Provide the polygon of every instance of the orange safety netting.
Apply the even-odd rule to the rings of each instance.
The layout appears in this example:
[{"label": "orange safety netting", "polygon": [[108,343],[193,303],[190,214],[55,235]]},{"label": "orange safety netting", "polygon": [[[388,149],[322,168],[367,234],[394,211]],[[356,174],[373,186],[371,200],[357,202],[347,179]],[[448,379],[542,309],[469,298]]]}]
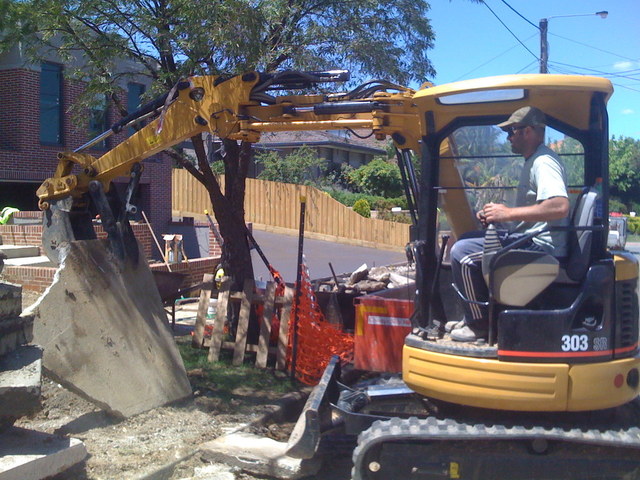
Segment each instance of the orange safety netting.
[{"label": "orange safety netting", "polygon": [[316,300],[306,266],[303,263],[299,298],[294,300],[290,319],[289,342],[287,353],[287,366],[291,369],[294,331],[293,324],[297,317],[297,341],[295,369],[295,378],[308,385],[316,385],[319,381],[326,366],[333,355],[338,355],[343,364],[353,361],[354,339],[352,334],[343,333],[339,328],[327,322]]}]

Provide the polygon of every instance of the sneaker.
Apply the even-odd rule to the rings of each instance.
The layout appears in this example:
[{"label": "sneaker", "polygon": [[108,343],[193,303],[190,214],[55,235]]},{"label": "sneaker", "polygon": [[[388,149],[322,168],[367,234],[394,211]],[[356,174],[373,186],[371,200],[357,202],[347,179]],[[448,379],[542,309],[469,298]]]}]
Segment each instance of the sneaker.
[{"label": "sneaker", "polygon": [[464,318],[462,320],[458,320],[450,321],[446,322],[445,327],[445,332],[450,333],[452,330],[461,328],[465,326],[466,322]]},{"label": "sneaker", "polygon": [[458,328],[451,331],[451,339],[455,341],[462,342],[474,342],[481,338],[487,338],[487,331],[483,329],[477,328],[472,328],[468,325],[466,325],[461,328]]}]

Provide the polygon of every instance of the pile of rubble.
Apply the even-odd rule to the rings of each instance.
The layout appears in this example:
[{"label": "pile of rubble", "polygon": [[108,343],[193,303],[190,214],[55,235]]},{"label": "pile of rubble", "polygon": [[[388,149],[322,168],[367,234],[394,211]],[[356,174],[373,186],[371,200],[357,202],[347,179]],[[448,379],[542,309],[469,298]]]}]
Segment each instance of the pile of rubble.
[{"label": "pile of rubble", "polygon": [[339,292],[361,294],[367,294],[384,290],[409,286],[415,282],[415,269],[413,265],[406,264],[387,266],[381,266],[369,268],[365,263],[349,275],[343,275],[319,280],[316,290],[323,292]]}]

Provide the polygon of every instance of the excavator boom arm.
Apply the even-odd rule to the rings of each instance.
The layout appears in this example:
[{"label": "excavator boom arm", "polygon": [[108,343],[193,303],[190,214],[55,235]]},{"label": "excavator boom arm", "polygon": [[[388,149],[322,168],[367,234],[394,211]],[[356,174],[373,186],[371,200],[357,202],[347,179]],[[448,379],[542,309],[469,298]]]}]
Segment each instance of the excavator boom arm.
[{"label": "excavator boom arm", "polygon": [[[37,192],[42,210],[47,210],[50,201],[68,196],[78,197],[87,192],[91,181],[98,180],[106,191],[115,178],[128,175],[132,165],[200,133],[209,132],[220,137],[256,143],[263,132],[324,130],[341,129],[371,129],[380,139],[389,134],[399,134],[410,142],[410,147],[417,148],[419,135],[417,113],[413,111],[410,102],[413,91],[408,89],[396,94],[378,93],[378,98],[351,100],[331,99],[324,95],[302,95],[274,97],[274,103],[266,105],[251,98],[254,91],[261,86],[261,76],[256,71],[226,79],[218,76],[193,77],[179,84],[174,95],[164,96],[165,104],[158,107],[161,115],[99,158],[78,151],[59,153],[59,164],[53,177],[45,180]],[[73,164],[78,164],[83,170],[77,174],[72,173]],[[119,131],[122,127],[121,121],[113,129]]]}]

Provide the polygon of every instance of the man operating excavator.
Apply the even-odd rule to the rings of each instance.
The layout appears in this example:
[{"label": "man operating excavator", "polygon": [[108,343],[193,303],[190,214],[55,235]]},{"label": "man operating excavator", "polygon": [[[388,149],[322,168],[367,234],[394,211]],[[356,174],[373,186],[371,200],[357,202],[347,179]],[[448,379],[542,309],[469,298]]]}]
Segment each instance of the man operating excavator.
[{"label": "man operating excavator", "polygon": [[[497,125],[506,133],[513,152],[522,155],[525,160],[517,189],[516,206],[512,207],[497,203],[488,203],[476,214],[484,227],[490,224],[512,223],[516,227],[500,233],[501,244],[505,246],[532,232],[550,227],[568,225],[569,203],[567,191],[565,169],[557,154],[544,145],[545,125],[545,114],[535,107],[526,106],[515,111],[507,121]],[[480,304],[488,299],[488,290],[482,272],[482,260],[484,244],[484,235],[473,232],[455,242],[451,252],[451,263],[454,282],[467,301],[463,302],[465,315],[462,320],[447,322],[445,329],[450,333],[452,341],[473,342],[481,338],[486,338],[488,327],[487,308]],[[558,258],[567,256],[567,231],[546,231],[518,248],[546,252]]]}]

